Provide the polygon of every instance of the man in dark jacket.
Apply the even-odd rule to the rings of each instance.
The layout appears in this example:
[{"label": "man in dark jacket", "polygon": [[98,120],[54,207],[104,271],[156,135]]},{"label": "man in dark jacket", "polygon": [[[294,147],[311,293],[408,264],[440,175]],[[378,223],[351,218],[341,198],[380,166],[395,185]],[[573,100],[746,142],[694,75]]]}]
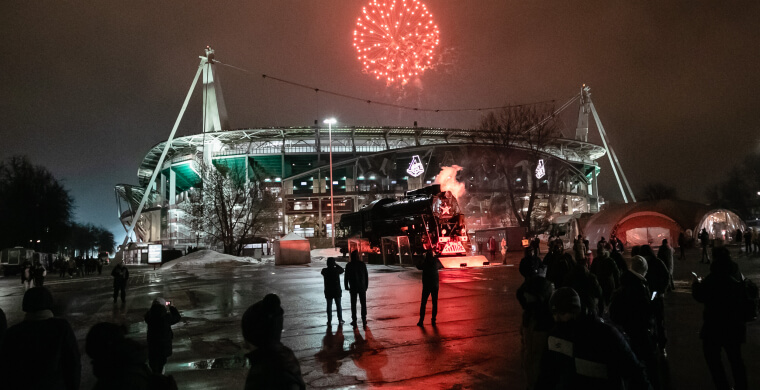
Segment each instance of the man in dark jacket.
[{"label": "man in dark jacket", "polygon": [[346,265],[344,280],[345,289],[350,292],[352,319],[351,326],[357,327],[357,312],[356,304],[358,295],[361,305],[361,314],[363,325],[366,326],[367,319],[366,298],[366,292],[368,288],[368,272],[366,266],[359,256],[359,252],[355,250],[350,253],[351,261]]},{"label": "man in dark jacket", "polygon": [[650,291],[655,294],[652,300],[652,307],[655,320],[655,333],[657,342],[659,349],[663,355],[667,356],[666,349],[667,339],[664,321],[664,298],[670,286],[670,274],[666,266],[660,259],[656,257],[653,250],[650,245],[642,245],[640,249],[640,254],[647,262],[648,270],[646,276],[649,285]]},{"label": "man in dark jacket", "polygon": [[598,313],[603,314],[611,302],[612,294],[620,285],[620,272],[614,260],[610,257],[610,253],[606,248],[606,241],[604,247],[598,250],[598,254],[589,268],[590,272],[595,275],[602,290],[602,298],[598,303]]},{"label": "man in dark jacket", "polygon": [[244,339],[249,344],[256,348],[246,355],[250,366],[244,389],[248,390],[263,389],[305,390],[305,386],[300,369],[300,365],[293,352],[280,341],[284,321],[283,320],[284,311],[281,307],[279,297],[274,294],[267,294],[264,299],[251,305],[242,316],[241,326]]},{"label": "man in dark jacket", "polygon": [[179,322],[181,318],[180,314],[176,308],[168,302],[162,298],[156,298],[152,303],[151,307],[145,315],[144,319],[148,326],[147,335],[149,365],[154,374],[162,374],[168,357],[172,355],[172,345],[173,333],[171,326]]},{"label": "man in dark jacket", "polygon": [[644,368],[631,350],[624,337],[613,327],[593,316],[581,315],[581,301],[578,295],[573,289],[565,287],[554,292],[550,301],[550,305],[555,321],[554,328],[549,332],[548,348],[544,353],[536,389],[651,389]]},{"label": "man in dark jacket", "polygon": [[114,268],[111,274],[114,279],[113,282],[113,286],[114,290],[113,295],[113,302],[116,303],[117,297],[120,294],[122,304],[125,304],[126,287],[129,276],[129,272],[127,268],[123,263],[118,263]]},{"label": "man in dark jacket", "polygon": [[741,355],[741,346],[746,340],[746,325],[741,315],[742,311],[741,304],[744,292],[738,265],[731,260],[728,250],[724,247],[714,248],[713,255],[713,261],[710,272],[703,280],[695,278],[692,285],[692,295],[699,302],[704,303],[703,324],[700,333],[703,345],[704,356],[716,387],[721,390],[730,388],[721,358],[721,349],[725,350],[731,368],[736,390],[744,390],[748,389],[746,368]]},{"label": "man in dark jacket", "polygon": [[527,278],[516,292],[516,297],[523,310],[521,333],[522,339],[522,356],[529,390],[534,389],[538,377],[542,356],[547,344],[548,334],[554,323],[549,305],[549,301],[554,290],[553,284],[544,277],[545,268],[541,267],[534,276]]},{"label": "man in dark jacket", "polygon": [[704,227],[699,234],[698,237],[700,241],[702,252],[700,263],[709,263],[710,260],[707,249],[709,245],[709,234]]},{"label": "man in dark jacket", "polygon": [[43,287],[46,274],[46,269],[40,261],[41,260],[35,260],[34,264],[31,270],[31,275],[33,279],[35,287]]},{"label": "man in dark jacket", "polygon": [[342,291],[340,281],[340,275],[344,272],[343,268],[336,264],[336,259],[330,256],[327,260],[327,267],[320,270],[324,280],[324,292],[327,303],[327,325],[331,325],[332,311],[332,303],[335,301],[338,320],[339,320],[339,324],[343,324],[341,300],[342,296]]},{"label": "man in dark jacket", "polygon": [[425,258],[422,264],[418,264],[417,268],[423,271],[422,276],[422,292],[420,308],[420,316],[417,325],[422,327],[426,311],[426,304],[428,299],[432,294],[432,310],[431,323],[434,327],[436,325],[437,311],[437,306],[439,287],[439,279],[438,270],[444,267],[436,257],[434,257],[432,251],[428,250],[425,255]]},{"label": "man in dark jacket", "polygon": [[44,287],[34,287],[25,292],[22,303],[22,309],[26,313],[24,321],[8,328],[0,349],[0,374],[3,389],[79,389],[81,370],[80,355],[75,335],[69,323],[64,319],[54,317],[52,312],[53,300],[51,293]]},{"label": "man in dark jacket", "polygon": [[541,264],[541,260],[534,254],[534,250],[530,247],[524,249],[524,256],[521,260],[519,266],[519,271],[522,276],[526,279],[536,275]]},{"label": "man in dark jacket", "polygon": [[621,328],[628,335],[630,345],[639,360],[646,366],[648,377],[655,388],[659,388],[659,378],[656,351],[656,342],[653,336],[654,320],[650,292],[646,278],[648,267],[646,260],[638,255],[631,258],[631,268],[624,271],[620,279],[621,287],[614,293],[610,307],[610,319]]}]

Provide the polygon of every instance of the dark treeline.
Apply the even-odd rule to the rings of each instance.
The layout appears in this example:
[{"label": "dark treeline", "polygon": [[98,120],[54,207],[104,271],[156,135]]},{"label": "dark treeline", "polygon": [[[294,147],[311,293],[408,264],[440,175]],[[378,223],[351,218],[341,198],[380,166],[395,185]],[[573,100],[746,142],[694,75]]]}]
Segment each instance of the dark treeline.
[{"label": "dark treeline", "polygon": [[708,188],[706,192],[706,195],[711,205],[717,208],[725,208],[730,209],[738,213],[742,218],[747,219],[760,217],[760,153],[754,153],[747,156],[740,162],[735,164],[721,182]]},{"label": "dark treeline", "polygon": [[0,162],[0,249],[18,246],[29,248],[40,252],[73,254],[75,249],[80,255],[100,251],[113,251],[115,244],[113,234],[102,227],[77,223],[72,220],[74,205],[74,201],[65,187],[45,168],[34,164],[26,156],[14,156]]}]

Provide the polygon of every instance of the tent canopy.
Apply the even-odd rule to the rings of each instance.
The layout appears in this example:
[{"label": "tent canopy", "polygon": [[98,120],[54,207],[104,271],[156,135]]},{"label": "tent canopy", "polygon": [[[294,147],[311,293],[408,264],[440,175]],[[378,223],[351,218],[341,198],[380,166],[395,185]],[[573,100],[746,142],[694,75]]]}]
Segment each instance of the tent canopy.
[{"label": "tent canopy", "polygon": [[701,218],[694,231],[697,235],[704,227],[709,234],[711,239],[721,238],[725,241],[734,241],[734,233],[738,230],[745,231],[747,227],[746,223],[736,214],[730,210],[722,209],[715,209],[708,212]]}]

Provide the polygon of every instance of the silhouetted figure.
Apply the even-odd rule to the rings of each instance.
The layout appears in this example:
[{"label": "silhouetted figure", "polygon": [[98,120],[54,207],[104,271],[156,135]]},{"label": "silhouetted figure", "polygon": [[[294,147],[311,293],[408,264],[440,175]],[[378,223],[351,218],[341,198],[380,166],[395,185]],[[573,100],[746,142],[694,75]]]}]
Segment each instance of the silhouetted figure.
[{"label": "silhouetted figure", "polygon": [[706,228],[703,228],[698,237],[700,241],[702,252],[700,263],[709,263],[710,260],[707,249],[709,245],[709,234],[706,230]]},{"label": "silhouetted figure", "polygon": [[655,320],[655,333],[658,346],[661,353],[665,356],[667,355],[666,350],[667,339],[664,321],[664,298],[670,286],[670,275],[664,263],[655,256],[651,246],[643,244],[640,248],[640,254],[647,262],[648,270],[646,276],[650,290],[654,295],[652,302],[652,307]]},{"label": "silhouetted figure", "polygon": [[533,248],[525,248],[524,252],[524,256],[521,260],[519,266],[519,271],[522,276],[526,279],[536,275],[538,272],[539,267],[541,267],[541,261],[534,253]]},{"label": "silhouetted figure", "polygon": [[752,252],[752,232],[750,228],[747,228],[743,235],[744,239],[745,249],[745,253],[748,257]]},{"label": "silhouetted figure", "polygon": [[283,325],[283,316],[284,312],[280,305],[280,298],[274,294],[267,294],[264,299],[250,306],[243,315],[241,323],[243,336],[246,342],[257,348],[245,356],[251,364],[245,385],[245,390],[262,389],[305,389],[305,384],[302,377],[299,363],[292,351],[280,342]]},{"label": "silhouetted figure", "polygon": [[21,270],[21,282],[24,287],[25,291],[29,290],[32,286],[33,280],[33,269],[32,264],[29,260],[25,260],[22,265]]},{"label": "silhouetted figure", "polygon": [[623,272],[629,268],[621,252],[617,251],[614,251],[610,253],[610,257],[612,258],[616,265],[619,271],[621,276],[622,276]]},{"label": "silhouetted figure", "polygon": [[35,260],[34,264],[31,270],[31,275],[33,279],[35,287],[43,287],[46,275],[47,274],[46,269],[41,263],[40,260]]},{"label": "silhouetted figure", "polygon": [[500,252],[502,256],[502,264],[506,264],[506,255],[508,247],[507,246],[507,242],[505,238],[502,238],[501,242],[500,243]]},{"label": "silhouetted figure", "polygon": [[366,264],[360,259],[358,251],[354,250],[350,255],[351,261],[346,266],[344,280],[345,289],[349,291],[351,302],[352,320],[351,325],[357,328],[357,310],[356,305],[358,296],[361,306],[361,316],[364,327],[367,321],[366,296],[366,292],[368,288],[368,274]]},{"label": "silhouetted figure", "polygon": [[324,280],[324,292],[327,304],[327,324],[330,325],[332,316],[332,303],[335,301],[336,308],[339,324],[343,324],[341,300],[342,296],[342,290],[340,280],[340,276],[344,271],[342,267],[336,264],[336,259],[330,256],[327,260],[327,267],[320,270]]},{"label": "silhouetted figure", "polygon": [[674,267],[673,248],[669,244],[668,239],[663,239],[661,245],[658,250],[657,254],[657,258],[659,258],[667,268],[669,275],[669,282],[668,291],[674,290],[673,275]]},{"label": "silhouetted figure", "polygon": [[601,257],[602,256],[602,252],[607,244],[607,242],[603,236],[602,236],[598,242],[597,243],[597,257]]},{"label": "silhouetted figure", "polygon": [[533,255],[537,257],[540,256],[540,239],[538,236],[534,236],[534,237],[531,241],[531,242],[530,246],[533,251]]},{"label": "silhouetted figure", "polygon": [[548,348],[544,353],[536,389],[650,389],[644,367],[638,360],[625,339],[617,329],[595,317],[581,314],[581,299],[573,289],[565,287],[555,291],[550,300],[550,306],[556,323],[549,333]]},{"label": "silhouetted figure", "polygon": [[25,292],[22,303],[22,309],[26,314],[23,321],[7,329],[5,337],[0,348],[0,374],[3,389],[78,389],[80,384],[81,367],[79,350],[75,335],[69,323],[64,319],[54,317],[52,312],[53,298],[49,290],[44,287],[34,287]]},{"label": "silhouetted figure", "polygon": [[93,375],[98,379],[93,390],[142,390],[165,389],[177,389],[176,383],[172,377],[153,374],[145,363],[147,355],[144,347],[134,340],[125,338],[126,329],[122,326],[113,323],[101,322],[93,326],[89,331],[86,338],[86,353],[91,359]]},{"label": "silhouetted figure", "polygon": [[729,389],[730,387],[721,359],[721,350],[725,351],[730,365],[735,384],[734,388],[738,390],[744,390],[748,389],[746,369],[741,354],[741,346],[746,340],[746,325],[741,314],[743,311],[741,305],[744,292],[738,265],[731,260],[729,252],[725,247],[713,249],[713,262],[709,274],[702,280],[695,278],[692,285],[692,295],[699,302],[704,303],[703,322],[700,334],[702,340],[705,359],[716,387],[720,389]]},{"label": "silhouetted figure", "polygon": [[631,260],[631,269],[624,271],[620,279],[621,287],[614,293],[610,307],[610,318],[615,324],[619,325],[629,338],[630,345],[639,360],[646,366],[648,377],[655,388],[659,388],[659,380],[656,341],[653,334],[655,321],[652,306],[649,285],[645,277],[648,270],[647,262],[642,256],[636,255]]},{"label": "silhouetted figure", "polygon": [[117,297],[120,293],[121,301],[123,303],[125,303],[126,289],[127,282],[129,277],[129,272],[127,268],[123,263],[118,263],[114,268],[111,274],[113,278],[113,302],[116,303]]},{"label": "silhouetted figure", "polygon": [[576,262],[579,262],[586,257],[586,250],[587,248],[584,243],[583,236],[579,234],[575,241],[574,239],[573,252],[574,258]]},{"label": "silhouetted figure", "polygon": [[523,365],[525,369],[528,389],[533,389],[537,381],[542,357],[547,344],[548,334],[554,323],[549,305],[549,301],[554,290],[553,284],[545,278],[545,268],[541,267],[534,276],[527,278],[517,290],[516,297],[523,310],[521,333],[522,339],[522,351]]},{"label": "silhouetted figure", "polygon": [[575,265],[572,255],[568,253],[562,253],[561,250],[552,254],[552,257],[549,258],[549,254],[544,260],[544,264],[547,266],[546,277],[547,279],[554,284],[555,288],[563,287],[567,276]]},{"label": "silhouetted figure", "polygon": [[149,365],[153,373],[158,374],[163,374],[163,370],[168,357],[172,355],[172,347],[173,333],[171,326],[179,322],[181,318],[180,314],[175,307],[162,298],[155,298],[149,310],[144,315],[144,320],[147,324],[147,338]]},{"label": "silhouetted figure", "polygon": [[582,314],[587,315],[598,315],[598,303],[602,298],[602,290],[595,275],[589,272],[585,257],[579,261],[577,261],[565,278],[562,286],[572,288],[579,295],[581,300]]},{"label": "silhouetted figure", "polygon": [[684,260],[686,259],[685,254],[685,250],[687,243],[686,238],[684,232],[680,232],[679,235],[678,239],[679,253],[680,253],[679,260]]},{"label": "silhouetted figure", "polygon": [[597,312],[602,315],[610,304],[613,292],[620,286],[620,272],[615,262],[610,256],[608,251],[603,247],[598,254],[589,268],[589,270],[596,278],[602,290],[602,296],[598,303],[598,308]]},{"label": "silhouetted figure", "polygon": [[494,237],[490,235],[488,242],[488,248],[491,256],[490,259],[491,262],[495,262],[495,257],[497,249],[497,243]]},{"label": "silhouetted figure", "polygon": [[422,270],[422,291],[420,309],[420,316],[417,325],[422,327],[426,311],[426,305],[429,297],[432,296],[432,308],[431,323],[434,327],[436,324],[438,304],[439,280],[438,270],[444,267],[439,260],[433,255],[432,251],[428,250],[425,255],[424,263],[416,265],[418,269]]}]

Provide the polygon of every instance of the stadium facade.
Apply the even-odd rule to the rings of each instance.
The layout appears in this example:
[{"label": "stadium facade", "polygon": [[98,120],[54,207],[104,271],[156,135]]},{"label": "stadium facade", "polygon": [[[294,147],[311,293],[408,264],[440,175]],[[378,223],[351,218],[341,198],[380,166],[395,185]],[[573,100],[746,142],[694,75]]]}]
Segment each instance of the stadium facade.
[{"label": "stadium facade", "polygon": [[[494,144],[487,133],[472,129],[405,127],[368,127],[315,125],[306,127],[229,129],[212,51],[207,50],[207,55],[201,58],[205,119],[204,132],[172,139],[168,149],[165,141],[150,148],[138,168],[138,185],[118,184],[115,189],[119,215],[126,230],[138,214],[133,233],[138,243],[162,243],[165,248],[183,249],[189,246],[203,245],[203,236],[188,227],[182,205],[201,183],[200,167],[205,163],[245,170],[247,179],[255,178],[253,171],[263,180],[265,189],[276,196],[279,212],[278,225],[271,230],[283,234],[294,232],[306,237],[328,237],[332,235],[330,185],[333,191],[336,225],[342,214],[355,211],[377,198],[402,196],[405,191],[417,189],[436,182],[443,167],[460,166],[456,178],[465,184],[466,193],[460,203],[466,211],[469,230],[509,225],[515,222],[504,202],[505,174],[494,163],[493,155],[504,151],[505,146]],[[526,199],[532,180],[539,180],[538,200],[539,218],[597,211],[602,200],[598,193],[597,178],[600,170],[597,162],[607,151],[605,147],[587,142],[589,111],[582,92],[579,120],[574,138],[556,138],[547,143],[540,152],[543,170],[538,176],[535,155],[518,143],[509,146],[515,162],[510,168],[516,198]],[[137,212],[147,189],[149,193],[141,212]],[[329,152],[332,152],[332,183],[330,179]]]}]

